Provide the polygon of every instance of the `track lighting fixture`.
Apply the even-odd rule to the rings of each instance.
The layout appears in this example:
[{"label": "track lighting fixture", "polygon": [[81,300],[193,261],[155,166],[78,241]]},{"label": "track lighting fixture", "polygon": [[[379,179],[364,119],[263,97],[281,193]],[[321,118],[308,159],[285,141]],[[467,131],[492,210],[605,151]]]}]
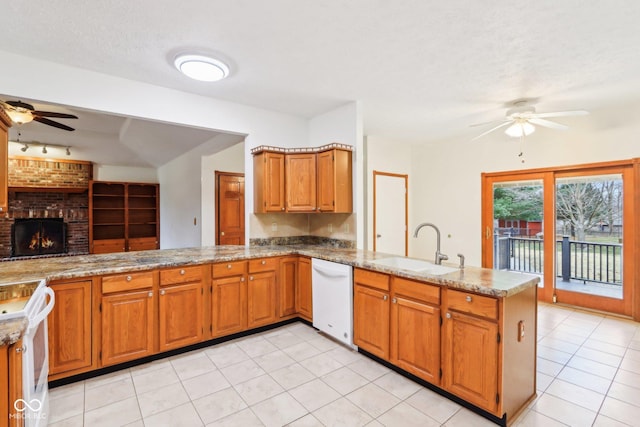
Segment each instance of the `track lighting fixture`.
[{"label": "track lighting fixture", "polygon": [[[9,141],[21,145],[20,151],[24,153],[28,151],[32,147],[42,147],[41,154],[48,154],[51,148],[63,150],[67,156],[71,156],[71,146],[47,143],[43,143],[36,141],[30,141],[28,142],[20,141],[20,134],[16,141]],[[54,149],[54,153],[56,152]]]}]

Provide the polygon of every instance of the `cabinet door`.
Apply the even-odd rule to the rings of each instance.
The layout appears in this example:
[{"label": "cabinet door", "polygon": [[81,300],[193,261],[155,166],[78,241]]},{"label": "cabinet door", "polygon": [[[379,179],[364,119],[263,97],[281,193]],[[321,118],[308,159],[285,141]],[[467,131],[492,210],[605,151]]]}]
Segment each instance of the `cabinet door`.
[{"label": "cabinet door", "polygon": [[154,295],[152,291],[140,291],[127,293],[103,296],[102,301],[102,365],[107,366],[147,356],[153,354],[153,346],[154,324],[153,318],[154,308]]},{"label": "cabinet door", "polygon": [[356,284],[354,287],[354,343],[358,346],[372,354],[384,359],[389,359],[389,321],[390,311],[388,293]]},{"label": "cabinet door", "polygon": [[317,186],[318,210],[325,212],[332,212],[335,208],[335,179],[334,156],[334,150],[323,152],[317,154],[317,166],[318,170],[317,177]]},{"label": "cabinet door", "polygon": [[48,317],[49,363],[49,374],[52,375],[74,370],[91,367],[92,363],[91,306],[91,297],[92,281],[85,281],[52,285],[51,287],[55,294],[55,305]]},{"label": "cabinet door", "polygon": [[391,308],[391,362],[403,369],[413,374],[436,385],[440,384],[440,309],[436,307],[401,297],[393,297]]},{"label": "cabinet door", "polygon": [[159,332],[160,352],[189,345],[202,341],[203,337],[203,327],[202,323],[203,307],[202,286],[201,282],[195,282],[164,287],[160,289],[159,306]]},{"label": "cabinet door", "polygon": [[273,323],[277,320],[276,291],[276,275],[274,271],[250,274],[249,277],[247,292],[248,306],[247,327],[252,328],[268,324]]},{"label": "cabinet door", "polygon": [[221,336],[245,330],[247,325],[247,289],[244,275],[214,279],[212,282],[213,289],[212,306],[212,330],[213,336]]},{"label": "cabinet door", "polygon": [[296,307],[296,287],[298,268],[298,257],[286,257],[281,259],[278,282],[278,294],[279,316],[283,317],[295,314],[297,310]]},{"label": "cabinet door", "polygon": [[316,153],[306,153],[302,154],[286,154],[286,172],[287,212],[311,212],[316,211],[317,206],[316,191]]},{"label": "cabinet door", "polygon": [[471,403],[491,412],[496,412],[498,404],[498,323],[451,311],[446,314],[444,321],[443,354],[443,388]]},{"label": "cabinet door", "polygon": [[299,258],[298,263],[297,285],[296,306],[296,310],[300,316],[312,322],[313,316],[312,289],[311,262],[310,258]]},{"label": "cabinet door", "polygon": [[317,154],[317,184],[318,210],[324,212],[351,213],[353,204],[352,173],[352,156],[350,151],[338,149],[334,149],[323,152]]},{"label": "cabinet door", "polygon": [[277,212],[285,211],[285,155],[281,153],[276,153],[264,152],[254,156],[254,213]]}]

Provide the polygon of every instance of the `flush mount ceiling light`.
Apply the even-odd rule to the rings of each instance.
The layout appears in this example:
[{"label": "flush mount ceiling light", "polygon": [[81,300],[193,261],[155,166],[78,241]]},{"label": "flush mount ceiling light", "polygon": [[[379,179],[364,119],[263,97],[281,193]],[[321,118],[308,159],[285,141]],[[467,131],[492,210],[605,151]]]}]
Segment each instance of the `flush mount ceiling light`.
[{"label": "flush mount ceiling light", "polygon": [[176,56],[174,63],[177,69],[185,75],[193,79],[201,81],[210,82],[218,81],[227,77],[229,73],[229,69],[227,65],[221,61],[217,59],[201,55],[184,54]]}]

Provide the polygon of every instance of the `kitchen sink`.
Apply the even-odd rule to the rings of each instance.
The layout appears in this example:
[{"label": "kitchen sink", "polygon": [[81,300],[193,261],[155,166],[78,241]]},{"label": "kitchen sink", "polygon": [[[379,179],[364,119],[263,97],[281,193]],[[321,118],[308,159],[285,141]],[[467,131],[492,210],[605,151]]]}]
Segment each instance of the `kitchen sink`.
[{"label": "kitchen sink", "polygon": [[425,260],[416,259],[404,257],[391,257],[372,261],[370,262],[377,265],[423,273],[434,275],[441,275],[453,272],[458,270],[458,268],[438,265]]}]

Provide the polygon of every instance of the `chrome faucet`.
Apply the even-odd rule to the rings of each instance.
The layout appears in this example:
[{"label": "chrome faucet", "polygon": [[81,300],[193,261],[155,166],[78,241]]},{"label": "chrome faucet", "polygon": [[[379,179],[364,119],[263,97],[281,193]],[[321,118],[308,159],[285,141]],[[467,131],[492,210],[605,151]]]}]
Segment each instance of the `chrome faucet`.
[{"label": "chrome faucet", "polygon": [[421,223],[415,229],[413,237],[416,239],[421,228],[428,226],[432,227],[435,231],[437,236],[437,247],[435,255],[435,264],[441,265],[442,260],[448,260],[448,256],[440,251],[441,247],[441,236],[440,231],[434,224],[430,223]]}]

